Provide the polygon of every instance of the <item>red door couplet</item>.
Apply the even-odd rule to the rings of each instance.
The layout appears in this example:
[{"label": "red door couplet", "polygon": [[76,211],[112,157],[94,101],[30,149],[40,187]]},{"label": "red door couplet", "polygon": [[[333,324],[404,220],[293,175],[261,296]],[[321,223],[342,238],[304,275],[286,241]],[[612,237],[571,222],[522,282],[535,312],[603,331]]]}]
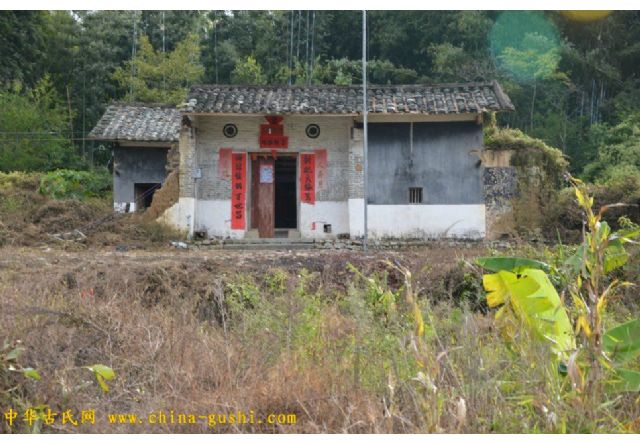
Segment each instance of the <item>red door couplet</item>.
[{"label": "red door couplet", "polygon": [[246,223],[246,153],[234,153],[231,155],[232,169],[232,179],[231,184],[232,188],[231,229],[242,230],[240,229],[245,229]]},{"label": "red door couplet", "polygon": [[315,187],[316,189],[315,180],[315,154],[311,153],[300,154],[300,200],[302,203],[315,204]]}]

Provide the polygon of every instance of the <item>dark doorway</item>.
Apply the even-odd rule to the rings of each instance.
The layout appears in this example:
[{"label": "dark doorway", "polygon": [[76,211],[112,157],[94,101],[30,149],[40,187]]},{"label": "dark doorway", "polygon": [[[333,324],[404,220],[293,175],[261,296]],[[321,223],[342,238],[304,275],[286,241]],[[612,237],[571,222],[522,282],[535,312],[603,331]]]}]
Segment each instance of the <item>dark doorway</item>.
[{"label": "dark doorway", "polygon": [[137,210],[143,210],[151,206],[153,196],[156,190],[160,187],[160,183],[134,183],[134,194],[136,206]]},{"label": "dark doorway", "polygon": [[275,229],[297,229],[297,212],[296,185],[297,157],[293,156],[278,156],[275,161]]}]

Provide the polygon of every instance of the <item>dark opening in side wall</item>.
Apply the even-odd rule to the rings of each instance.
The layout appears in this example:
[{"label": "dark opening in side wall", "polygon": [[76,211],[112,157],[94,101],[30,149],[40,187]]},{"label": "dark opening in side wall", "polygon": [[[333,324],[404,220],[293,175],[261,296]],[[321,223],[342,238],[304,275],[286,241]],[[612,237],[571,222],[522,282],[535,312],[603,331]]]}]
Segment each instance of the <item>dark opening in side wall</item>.
[{"label": "dark opening in side wall", "polygon": [[142,210],[150,207],[152,202],[153,196],[156,190],[160,188],[161,183],[134,183],[134,193],[136,205],[137,210]]},{"label": "dark opening in side wall", "polygon": [[[157,186],[165,180],[167,173],[167,156],[168,148],[120,146],[114,148],[113,198],[113,202],[125,210],[128,203],[132,210],[144,208],[144,203],[139,198],[151,184]],[[139,186],[142,191],[137,191]]]},{"label": "dark opening in side wall", "polygon": [[297,214],[296,183],[297,157],[293,156],[279,156],[275,161],[275,229],[297,229]]}]

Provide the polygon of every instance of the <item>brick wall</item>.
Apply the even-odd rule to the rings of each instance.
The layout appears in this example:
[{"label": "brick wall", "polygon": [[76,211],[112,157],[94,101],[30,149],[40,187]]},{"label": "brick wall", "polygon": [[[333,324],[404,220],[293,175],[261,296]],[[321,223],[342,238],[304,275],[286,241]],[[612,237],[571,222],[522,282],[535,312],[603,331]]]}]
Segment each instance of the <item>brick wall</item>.
[{"label": "brick wall", "polygon": [[193,129],[183,124],[180,134],[179,147],[180,162],[179,171],[180,197],[189,198],[195,197],[195,185],[193,177],[195,167],[196,151],[196,141],[194,135]]},{"label": "brick wall", "polygon": [[348,186],[348,198],[352,199],[359,198],[364,198],[364,150],[363,129],[353,128],[353,136],[351,137],[349,149]]},{"label": "brick wall", "polygon": [[[320,149],[327,149],[327,165],[325,185],[317,189],[316,197],[317,201],[346,201],[350,194],[348,179],[353,170],[351,155],[349,148],[352,122],[352,117],[285,116],[284,123],[285,133],[289,138],[289,148],[282,151],[293,152],[308,152]],[[260,125],[266,123],[265,117],[255,116],[198,116],[193,120],[197,129],[196,145],[197,165],[201,171],[202,178],[197,181],[197,198],[205,200],[224,200],[230,198],[230,180],[219,178],[219,148],[230,148],[235,152],[252,152],[267,151],[259,148],[258,141]],[[236,124],[239,133],[233,138],[228,138],[223,135],[223,126],[228,123]],[[320,134],[318,138],[312,139],[305,134],[306,126],[311,123],[319,124]],[[185,153],[185,159],[189,154]]]}]

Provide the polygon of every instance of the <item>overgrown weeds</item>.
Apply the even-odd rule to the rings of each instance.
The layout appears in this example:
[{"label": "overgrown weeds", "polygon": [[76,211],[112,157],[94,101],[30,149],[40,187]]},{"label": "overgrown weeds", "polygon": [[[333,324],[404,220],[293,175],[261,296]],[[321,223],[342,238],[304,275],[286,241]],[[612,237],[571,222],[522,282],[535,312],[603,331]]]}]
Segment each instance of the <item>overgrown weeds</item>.
[{"label": "overgrown weeds", "polygon": [[[330,285],[332,268],[320,266],[318,271],[292,267],[250,272],[221,267],[211,262],[110,262],[105,266],[103,257],[83,262],[69,278],[69,264],[37,269],[15,268],[0,274],[2,340],[23,340],[25,351],[19,364],[38,369],[43,380],[26,380],[19,395],[24,405],[48,404],[55,408],[96,409],[97,425],[71,428],[41,426],[42,432],[212,432],[574,432],[633,431],[633,422],[640,410],[632,394],[618,395],[592,407],[595,412],[588,419],[584,414],[585,404],[561,394],[570,380],[548,365],[550,349],[535,340],[525,340],[517,350],[507,345],[491,316],[470,308],[470,304],[431,298],[425,276],[407,271],[416,265],[399,256],[391,264],[382,259],[365,270],[360,265],[351,267],[340,277],[342,286]],[[145,414],[168,409],[201,413],[253,410],[255,414],[296,413],[296,426],[206,425],[108,425],[105,414],[116,412]],[[105,395],[82,373],[70,369],[100,362],[113,368],[118,375]],[[22,433],[22,427],[3,430]]]},{"label": "overgrown weeds", "polygon": [[[113,210],[110,192],[110,176],[104,172],[96,172],[60,170],[45,174],[16,172],[8,173],[0,173],[0,246],[47,246],[56,248],[77,250],[89,247],[123,245],[129,249],[159,245],[167,245],[169,241],[183,238],[183,234],[142,214],[116,214]],[[81,232],[80,239],[74,236],[72,242],[65,238],[65,233],[74,233],[75,229]]]}]

